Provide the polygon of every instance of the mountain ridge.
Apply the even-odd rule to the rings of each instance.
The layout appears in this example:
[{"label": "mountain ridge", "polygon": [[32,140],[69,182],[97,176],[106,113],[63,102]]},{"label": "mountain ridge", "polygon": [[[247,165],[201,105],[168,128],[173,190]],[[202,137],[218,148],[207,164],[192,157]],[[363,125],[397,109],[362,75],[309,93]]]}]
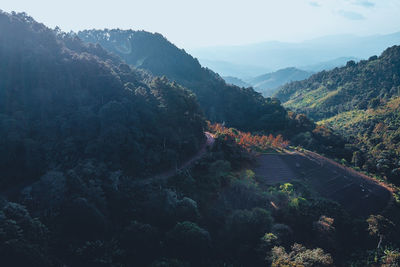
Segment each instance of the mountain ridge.
[{"label": "mountain ridge", "polygon": [[[266,129],[284,129],[282,124],[286,115],[286,111],[281,107],[279,103],[271,99],[265,99],[251,88],[243,88],[232,85],[228,85],[220,76],[209,69],[203,68],[197,60],[183,50],[178,48],[162,36],[158,34],[153,34],[141,31],[103,30],[79,31],[78,36],[86,42],[98,43],[110,51],[115,53],[128,63],[149,71],[153,74],[160,76],[165,75],[168,79],[176,81],[194,92],[208,119],[214,122],[225,122],[230,126],[245,130]],[[122,52],[117,49],[118,44],[121,43],[129,43],[132,48],[132,52],[127,54]]]},{"label": "mountain ridge", "polygon": [[[159,168],[167,168],[184,157],[186,153],[190,154],[195,152],[197,146],[204,140],[203,129],[205,121],[193,94],[179,85],[171,83],[165,79],[155,78],[142,71],[133,69],[116,57],[99,46],[85,44],[73,36],[60,32],[56,32],[37,22],[25,14],[14,14],[0,13],[0,51],[2,59],[0,66],[1,81],[0,85],[1,149],[3,157],[0,166],[2,172],[9,178],[1,180],[1,187],[13,180],[35,179],[52,166],[63,168],[69,168],[89,159],[113,163],[114,168],[124,168],[137,176]],[[169,159],[155,156],[169,153]],[[162,126],[163,132],[157,129],[156,125]],[[105,140],[109,140],[114,143],[104,144]]]},{"label": "mountain ridge", "polygon": [[264,96],[268,97],[272,96],[275,91],[281,86],[287,83],[294,81],[302,80],[307,78],[313,74],[313,73],[293,67],[289,67],[287,68],[278,70],[278,71],[261,75],[246,81],[249,83],[258,91],[262,93]]}]

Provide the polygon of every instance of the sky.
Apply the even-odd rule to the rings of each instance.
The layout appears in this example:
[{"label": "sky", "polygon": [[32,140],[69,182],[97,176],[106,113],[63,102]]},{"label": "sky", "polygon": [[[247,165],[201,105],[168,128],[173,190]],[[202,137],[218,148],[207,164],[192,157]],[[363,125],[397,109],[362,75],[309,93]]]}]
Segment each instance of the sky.
[{"label": "sky", "polygon": [[58,26],[64,31],[90,29],[115,28],[141,30],[160,33],[179,47],[189,49],[211,46],[236,45],[273,41],[298,42],[327,35],[350,34],[361,35],[386,34],[400,31],[400,0],[200,0],[99,0],[70,0],[66,1],[54,0],[1,0],[0,7],[3,11],[26,12],[35,19],[52,28]]}]

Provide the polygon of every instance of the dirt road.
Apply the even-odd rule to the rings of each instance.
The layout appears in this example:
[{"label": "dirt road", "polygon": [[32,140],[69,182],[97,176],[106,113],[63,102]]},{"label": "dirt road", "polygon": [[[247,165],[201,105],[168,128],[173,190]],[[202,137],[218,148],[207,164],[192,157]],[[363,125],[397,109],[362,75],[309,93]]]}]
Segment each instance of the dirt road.
[{"label": "dirt road", "polygon": [[139,180],[137,181],[145,184],[149,184],[157,181],[164,180],[174,175],[179,171],[188,167],[207,153],[207,149],[212,147],[213,146],[215,141],[214,137],[211,133],[207,132],[205,132],[206,140],[206,142],[204,143],[196,154],[189,158],[184,162],[177,168],[173,168],[167,171],[157,174],[154,176],[147,178]]}]

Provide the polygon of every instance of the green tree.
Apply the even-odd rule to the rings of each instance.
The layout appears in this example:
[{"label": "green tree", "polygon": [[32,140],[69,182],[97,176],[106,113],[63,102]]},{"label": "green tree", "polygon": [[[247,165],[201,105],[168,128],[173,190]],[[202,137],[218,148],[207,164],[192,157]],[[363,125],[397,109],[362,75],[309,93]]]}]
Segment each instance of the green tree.
[{"label": "green tree", "polygon": [[381,247],[382,243],[386,237],[390,235],[394,229],[395,226],[394,223],[381,215],[370,215],[368,219],[367,220],[369,233],[373,236],[377,236],[379,240],[378,243],[377,247],[378,249]]},{"label": "green tree", "polygon": [[167,249],[173,256],[193,261],[207,257],[208,254],[211,248],[211,238],[209,233],[204,229],[200,227],[196,224],[192,222],[186,221],[184,222],[177,223],[173,229],[167,233],[165,243]]}]

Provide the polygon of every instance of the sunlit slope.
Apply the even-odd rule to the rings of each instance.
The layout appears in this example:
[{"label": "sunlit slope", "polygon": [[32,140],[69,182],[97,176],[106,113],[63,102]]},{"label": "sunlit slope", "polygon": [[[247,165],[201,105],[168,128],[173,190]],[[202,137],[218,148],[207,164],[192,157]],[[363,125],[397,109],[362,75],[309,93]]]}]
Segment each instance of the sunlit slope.
[{"label": "sunlit slope", "polygon": [[350,60],[345,67],[340,68],[336,68],[330,71],[323,71],[316,74],[305,80],[291,83],[284,86],[275,94],[284,104],[288,108],[304,113],[316,120],[325,119],[336,115],[343,112],[355,110],[364,110],[368,108],[374,108],[382,103],[385,103],[395,96],[399,96],[400,92],[400,46],[394,46],[385,50],[380,57],[373,56],[368,60],[363,60],[358,63]]}]

